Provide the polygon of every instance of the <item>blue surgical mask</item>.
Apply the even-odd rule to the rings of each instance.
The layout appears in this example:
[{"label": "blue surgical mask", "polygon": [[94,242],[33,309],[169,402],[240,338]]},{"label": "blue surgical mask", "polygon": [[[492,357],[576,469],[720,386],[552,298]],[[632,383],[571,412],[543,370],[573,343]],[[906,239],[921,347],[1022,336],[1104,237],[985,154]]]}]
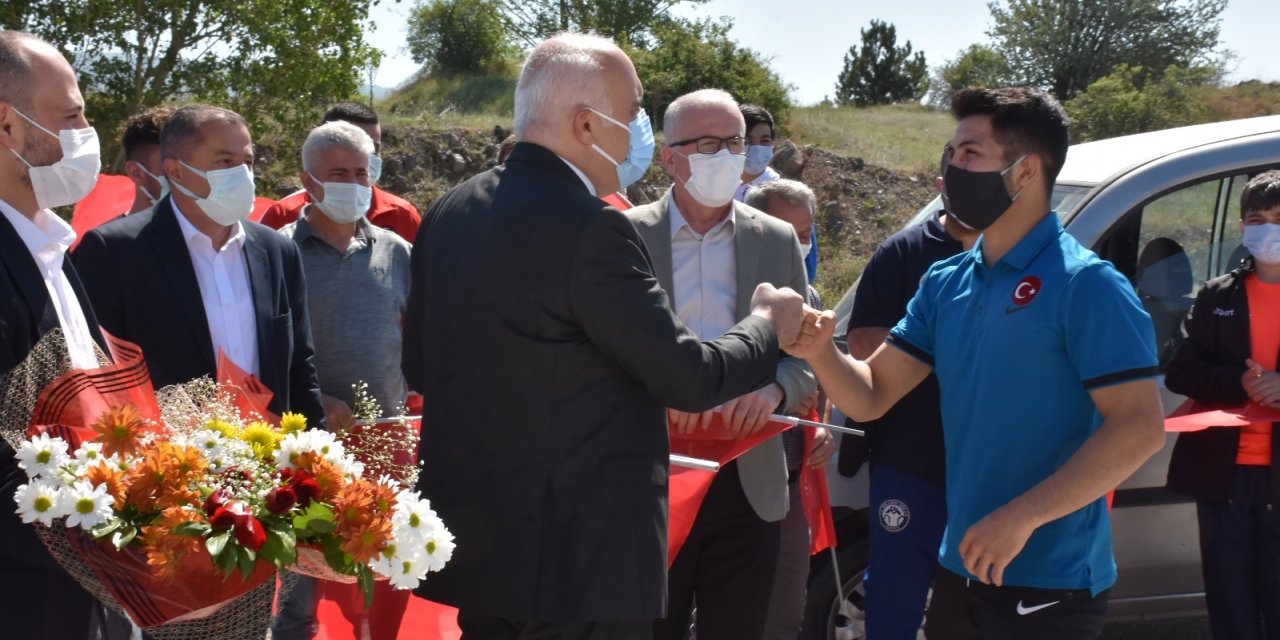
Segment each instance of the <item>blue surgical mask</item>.
[{"label": "blue surgical mask", "polygon": [[629,125],[621,122],[595,109],[588,109],[610,123],[628,129],[630,141],[627,156],[621,163],[613,158],[596,144],[591,145],[593,149],[615,166],[619,182],[619,191],[623,190],[643,177],[653,159],[654,151],[654,138],[649,117],[642,108]]},{"label": "blue surgical mask", "polygon": [[377,155],[369,155],[368,173],[370,184],[376,183],[381,176],[382,168],[382,159]]},{"label": "blue surgical mask", "polygon": [[767,169],[773,154],[773,149],[772,145],[757,145],[753,144],[748,146],[745,165],[745,173],[752,176],[756,176],[762,173]]},{"label": "blue surgical mask", "polygon": [[1252,256],[1259,262],[1269,264],[1280,264],[1280,224],[1268,223],[1248,225],[1244,226],[1242,243]]}]

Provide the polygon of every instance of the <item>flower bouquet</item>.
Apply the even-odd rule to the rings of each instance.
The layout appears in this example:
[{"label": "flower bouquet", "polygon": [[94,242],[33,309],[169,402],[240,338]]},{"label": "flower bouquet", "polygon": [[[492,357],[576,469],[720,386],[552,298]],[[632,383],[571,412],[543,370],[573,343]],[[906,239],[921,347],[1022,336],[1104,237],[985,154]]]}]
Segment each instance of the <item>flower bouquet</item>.
[{"label": "flower bouquet", "polygon": [[[15,495],[20,518],[42,528],[41,538],[69,572],[107,604],[117,605],[151,633],[182,622],[207,619],[252,595],[258,626],[269,619],[276,569],[294,569],[355,580],[370,599],[375,576],[386,577],[395,588],[410,589],[447,562],[453,550],[453,538],[427,503],[405,482],[412,474],[370,476],[339,436],[326,431],[307,430],[303,416],[286,413],[274,422],[253,379],[239,372],[219,373],[219,385],[206,378],[151,394],[149,384],[120,385],[120,370],[134,365],[125,353],[103,370],[69,372],[42,390],[22,439],[14,444],[18,462],[29,478]],[[236,638],[238,631],[218,633]]]}]

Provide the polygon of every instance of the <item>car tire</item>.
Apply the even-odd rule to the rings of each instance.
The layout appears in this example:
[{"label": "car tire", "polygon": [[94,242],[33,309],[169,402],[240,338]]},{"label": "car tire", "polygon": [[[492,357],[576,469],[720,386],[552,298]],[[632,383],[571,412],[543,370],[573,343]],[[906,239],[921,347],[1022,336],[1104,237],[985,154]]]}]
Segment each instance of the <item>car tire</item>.
[{"label": "car tire", "polygon": [[841,597],[846,603],[844,612],[841,611],[841,600],[837,598],[835,568],[829,560],[830,551],[822,551],[828,559],[810,580],[800,640],[861,640],[865,638],[865,589],[863,582],[867,566],[868,542],[864,538],[842,546],[837,552],[840,573]]}]

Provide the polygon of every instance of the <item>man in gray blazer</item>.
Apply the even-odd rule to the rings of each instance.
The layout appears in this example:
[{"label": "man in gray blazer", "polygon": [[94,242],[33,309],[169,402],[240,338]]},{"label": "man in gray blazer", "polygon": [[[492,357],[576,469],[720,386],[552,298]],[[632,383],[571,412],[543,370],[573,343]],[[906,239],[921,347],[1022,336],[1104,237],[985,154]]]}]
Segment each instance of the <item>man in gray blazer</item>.
[{"label": "man in gray blazer", "polygon": [[[733,200],[745,158],[744,122],[734,99],[722,90],[707,89],[681,96],[669,106],[663,120],[667,143],[660,154],[664,169],[674,180],[674,186],[656,202],[628,210],[652,258],[655,274],[681,319],[703,339],[715,338],[749,314],[751,294],[763,282],[804,291],[806,274],[797,238],[790,225]],[[668,617],[655,623],[655,640],[683,638],[688,628],[692,602],[696,598],[698,640],[759,639],[762,634],[778,552],[779,522],[788,511],[788,477],[781,437],[774,437],[721,469],[708,492],[688,538],[669,571]],[[770,414],[800,405],[817,387],[812,373],[804,362],[785,356],[778,364],[774,383],[725,403],[721,408],[725,425],[741,437],[762,429]],[[699,428],[713,413],[691,414],[671,409],[669,414],[673,435]]]}]

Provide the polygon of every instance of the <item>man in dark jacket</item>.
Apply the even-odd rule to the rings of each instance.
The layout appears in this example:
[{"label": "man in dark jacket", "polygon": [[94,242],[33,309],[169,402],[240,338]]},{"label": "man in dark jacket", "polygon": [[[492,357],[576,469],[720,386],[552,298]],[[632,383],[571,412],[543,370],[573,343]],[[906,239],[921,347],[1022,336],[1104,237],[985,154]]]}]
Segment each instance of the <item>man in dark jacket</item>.
[{"label": "man in dark jacket", "polygon": [[[1277,466],[1280,433],[1270,421],[1233,428],[1224,427],[1180,434],[1170,462],[1167,487],[1196,498],[1206,598],[1215,639],[1250,640],[1275,637],[1280,621],[1280,514],[1273,508],[1280,495],[1280,470]],[[1205,405],[1239,406],[1251,401],[1268,408],[1280,408],[1280,374],[1275,373],[1280,346],[1280,171],[1268,171],[1252,179],[1243,190],[1241,205],[1244,247],[1252,254],[1240,267],[1205,284],[1185,320],[1166,373],[1166,387]]]},{"label": "man in dark jacket", "polygon": [[798,293],[759,286],[750,315],[715,341],[701,342],[673,314],[639,235],[629,220],[597,197],[619,190],[618,166],[629,161],[637,127],[625,125],[640,116],[642,89],[632,63],[613,42],[592,36],[565,33],[538,44],[525,63],[514,96],[517,143],[506,163],[459,186],[430,206],[415,244],[405,326],[403,368],[410,386],[424,395],[420,488],[455,535],[459,546],[447,568],[428,579],[418,594],[458,607],[464,638],[647,638],[665,603],[668,451],[664,406],[699,412],[772,381],[778,363],[778,346],[795,340],[802,304]]}]

